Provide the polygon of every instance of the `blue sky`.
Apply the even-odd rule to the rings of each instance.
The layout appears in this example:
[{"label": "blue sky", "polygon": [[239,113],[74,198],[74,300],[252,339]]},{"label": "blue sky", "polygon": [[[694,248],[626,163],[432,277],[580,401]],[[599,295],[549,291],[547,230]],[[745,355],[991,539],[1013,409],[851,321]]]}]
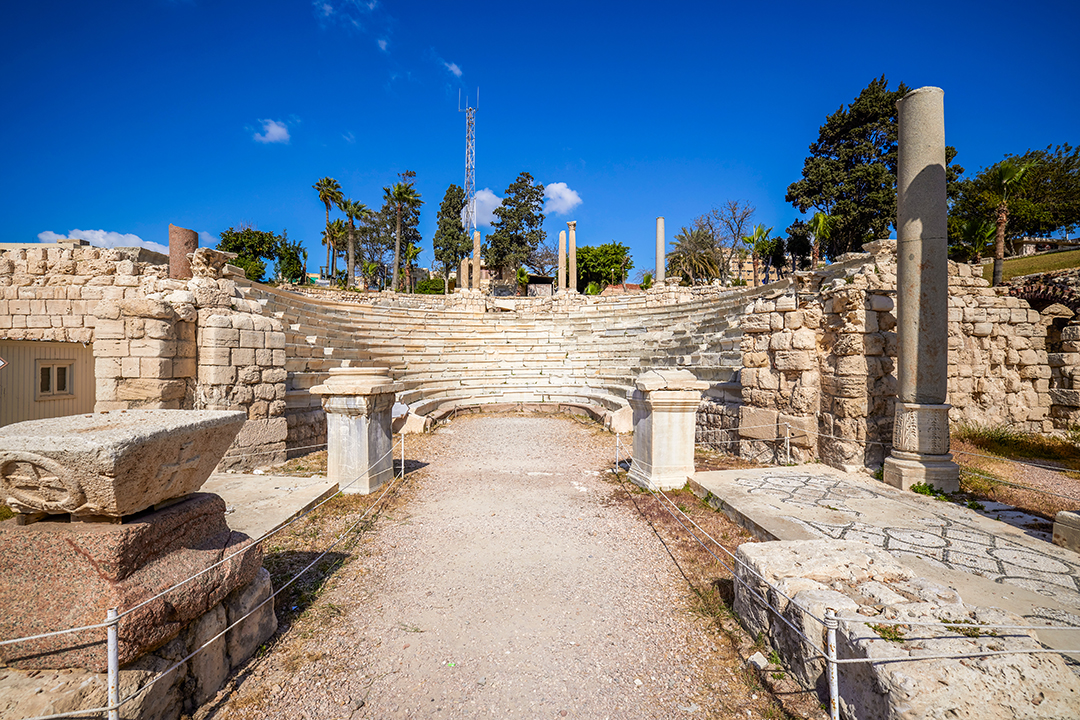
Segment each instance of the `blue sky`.
[{"label": "blue sky", "polygon": [[756,205],[756,220],[782,231],[798,214],[783,198],[827,114],[850,102],[874,77],[945,88],[946,136],[969,175],[1008,154],[1065,142],[1080,144],[1080,57],[1077,53],[1080,2],[749,3],[421,2],[330,0],[147,0],[95,3],[65,1],[9,4],[0,27],[0,132],[6,143],[0,169],[0,242],[32,242],[42,233],[92,232],[105,245],[122,233],[149,243],[166,243],[169,222],[197,230],[208,245],[227,227],[247,223],[305,241],[315,270],[325,212],[311,186],[320,176],[336,177],[347,196],[378,207],[382,192],[404,169],[413,170],[424,200],[422,265],[430,264],[435,215],[448,183],[463,184],[465,115],[457,112],[459,91],[481,93],[477,124],[477,188],[499,196],[523,169],[544,183],[564,183],[544,226],[552,234],[577,219],[579,245],[617,240],[631,246],[637,271],[651,267],[655,216],[665,215],[669,238],[696,216],[731,198]]}]

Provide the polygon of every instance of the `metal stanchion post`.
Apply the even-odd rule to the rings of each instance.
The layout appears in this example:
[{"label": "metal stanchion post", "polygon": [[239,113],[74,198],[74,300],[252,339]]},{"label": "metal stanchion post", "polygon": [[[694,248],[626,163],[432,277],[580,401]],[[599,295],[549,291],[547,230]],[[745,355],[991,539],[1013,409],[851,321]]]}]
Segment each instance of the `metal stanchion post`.
[{"label": "metal stanchion post", "polygon": [[826,608],[825,612],[826,642],[826,658],[830,700],[830,720],[839,720],[839,695],[838,688],[836,631],[838,627],[838,622],[834,609]]},{"label": "metal stanchion post", "polygon": [[615,465],[615,472],[617,473],[620,469],[619,465],[621,452],[620,443],[620,434],[616,433],[616,442]]},{"label": "metal stanchion post", "polygon": [[119,720],[119,669],[118,646],[118,613],[116,608],[108,608],[107,613],[107,662],[107,671],[108,685],[107,690],[108,720]]},{"label": "metal stanchion post", "polygon": [[791,465],[791,456],[790,439],[791,435],[789,423],[785,423],[785,437],[784,441],[785,451],[785,465]]}]

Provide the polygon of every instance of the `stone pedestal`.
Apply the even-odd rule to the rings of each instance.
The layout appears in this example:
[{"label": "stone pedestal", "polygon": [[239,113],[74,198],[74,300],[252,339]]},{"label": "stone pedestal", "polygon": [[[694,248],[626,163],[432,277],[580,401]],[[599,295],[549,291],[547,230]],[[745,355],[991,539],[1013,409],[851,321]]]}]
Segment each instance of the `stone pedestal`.
[{"label": "stone pedestal", "polygon": [[369,494],[393,478],[392,437],[392,410],[395,394],[404,387],[392,381],[387,368],[335,368],[330,370],[330,377],[322,384],[311,388],[311,393],[322,397],[322,404],[327,416],[328,478],[338,483],[343,492]]},{"label": "stone pedestal", "polygon": [[708,388],[708,382],[697,380],[693,374],[684,370],[657,370],[640,374],[628,398],[633,411],[634,443],[633,462],[629,472],[629,480],[646,489],[661,490],[682,488],[694,474],[694,455],[696,414],[702,391]]},{"label": "stone pedestal", "polygon": [[897,371],[898,391],[894,423],[893,452],[884,462],[884,481],[904,490],[921,481],[949,493],[959,490],[959,469],[948,453],[949,436],[947,394],[948,344],[947,314],[948,310],[947,219],[943,93],[939,88],[926,87],[913,91],[898,102],[897,251]]},{"label": "stone pedestal", "polygon": [[656,263],[654,279],[654,284],[661,285],[665,282],[666,260],[665,233],[665,221],[664,217],[656,217]]},{"label": "stone pedestal", "polygon": [[191,279],[193,275],[188,255],[194,253],[198,248],[198,234],[194,231],[170,224],[169,229],[169,277],[179,279]]}]

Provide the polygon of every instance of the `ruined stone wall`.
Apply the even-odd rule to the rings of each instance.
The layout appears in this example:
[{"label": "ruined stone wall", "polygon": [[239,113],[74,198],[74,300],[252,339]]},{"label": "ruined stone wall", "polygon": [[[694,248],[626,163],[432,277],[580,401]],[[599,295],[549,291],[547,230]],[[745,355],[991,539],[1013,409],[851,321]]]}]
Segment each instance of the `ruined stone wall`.
[{"label": "ruined stone wall", "polygon": [[[890,449],[896,388],[895,240],[869,244],[872,253],[856,255],[816,273],[800,273],[788,296],[773,300],[759,299],[747,307],[741,322],[743,367],[741,374],[743,404],[739,417],[740,453],[747,458],[778,462],[785,434],[789,437],[792,458],[797,461],[819,460],[846,470],[879,467]],[[1024,300],[988,286],[979,267],[950,263],[948,398],[951,422],[989,426],[1004,425],[1028,432],[1048,432],[1080,415],[1080,392],[1071,388],[1080,357],[1080,327],[1068,324],[1070,310],[1037,312]]]},{"label": "ruined stone wall", "polygon": [[203,248],[202,275],[188,280],[169,279],[164,257],[140,248],[103,249],[87,246],[61,246],[0,252],[0,339],[41,340],[93,344],[96,412],[137,408],[246,410],[250,419],[223,463],[223,467],[251,467],[283,459],[287,424],[284,417],[285,373],[284,336],[280,322],[263,316],[261,303],[247,299],[224,269],[225,256]]}]

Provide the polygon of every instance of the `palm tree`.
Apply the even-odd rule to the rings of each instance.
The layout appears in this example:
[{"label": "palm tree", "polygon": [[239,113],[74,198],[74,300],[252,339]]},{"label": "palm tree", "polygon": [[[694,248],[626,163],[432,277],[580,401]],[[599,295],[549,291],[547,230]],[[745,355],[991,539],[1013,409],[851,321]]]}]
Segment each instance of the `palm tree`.
[{"label": "palm tree", "polygon": [[391,284],[391,290],[398,291],[399,269],[401,258],[401,233],[402,215],[405,209],[421,203],[421,195],[417,193],[411,182],[400,182],[390,187],[384,187],[384,202],[392,204],[396,211],[396,226],[394,263]]},{"label": "palm tree", "polygon": [[1008,199],[1009,191],[1017,189],[1022,183],[1026,174],[1036,163],[1032,161],[1019,163],[1012,158],[1008,158],[998,164],[993,176],[994,190],[999,199],[995,214],[996,230],[994,263],[992,285],[997,286],[1001,284],[1002,279],[1005,243],[1005,233],[1008,220]]},{"label": "palm tree", "polygon": [[348,232],[347,227],[342,219],[338,218],[328,223],[326,231],[323,234],[323,242],[327,244],[328,248],[332,248],[333,256],[335,262],[330,276],[332,284],[336,279],[336,258],[338,253],[343,246],[348,236]]},{"label": "palm tree", "polygon": [[405,248],[404,253],[405,284],[408,292],[413,292],[414,288],[412,280],[412,268],[421,251],[420,247],[408,242]]},{"label": "palm tree", "polygon": [[688,275],[692,286],[699,279],[714,277],[719,274],[718,260],[713,241],[709,233],[701,228],[686,229],[684,226],[674,238],[673,248],[668,254],[668,265],[673,274]]},{"label": "palm tree", "polygon": [[[332,204],[338,204],[343,200],[343,196],[340,185],[335,179],[328,177],[323,177],[314,184],[312,188],[317,190],[320,200],[324,203],[326,210],[326,223],[328,230],[330,225],[329,212]],[[328,243],[327,271],[330,272],[332,277],[336,268],[336,253],[333,257],[333,270],[331,267],[331,248]],[[329,233],[323,235],[328,237]]]},{"label": "palm tree", "polygon": [[832,230],[835,224],[833,218],[828,214],[819,211],[812,216],[808,224],[813,237],[811,267],[811,270],[816,270],[820,259],[820,250],[821,242],[830,238]]},{"label": "palm tree", "polygon": [[347,248],[347,276],[346,287],[351,286],[355,279],[356,260],[355,256],[356,234],[355,221],[369,216],[373,213],[364,203],[350,199],[343,199],[338,203],[338,207],[347,217],[349,221],[349,228]]},{"label": "palm tree", "polygon": [[759,224],[754,227],[752,235],[741,238],[745,244],[750,247],[752,255],[754,279],[754,286],[759,285],[759,258],[764,255],[771,255],[773,239],[769,237],[773,227],[767,228],[762,224]]},{"label": "palm tree", "polygon": [[964,253],[967,257],[967,261],[974,264],[980,264],[982,256],[986,249],[994,243],[996,238],[996,225],[985,219],[979,220],[966,220],[960,225],[957,246],[957,250]]},{"label": "palm tree", "polygon": [[368,284],[369,287],[376,284],[376,277],[379,271],[379,264],[374,261],[363,261],[361,268],[362,274]]}]

